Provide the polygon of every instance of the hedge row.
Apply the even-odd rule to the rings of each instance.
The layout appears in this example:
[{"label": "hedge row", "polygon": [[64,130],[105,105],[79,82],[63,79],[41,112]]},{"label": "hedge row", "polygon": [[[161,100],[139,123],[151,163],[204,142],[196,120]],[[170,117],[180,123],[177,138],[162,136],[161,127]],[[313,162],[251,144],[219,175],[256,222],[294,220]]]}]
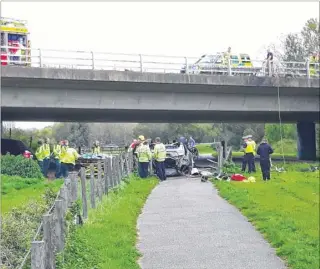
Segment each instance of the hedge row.
[{"label": "hedge row", "polygon": [[1,158],[1,174],[3,174],[11,176],[19,176],[25,178],[43,178],[43,175],[39,166],[37,162],[31,159],[26,158],[22,156],[17,156],[6,154],[8,155],[2,155]]}]

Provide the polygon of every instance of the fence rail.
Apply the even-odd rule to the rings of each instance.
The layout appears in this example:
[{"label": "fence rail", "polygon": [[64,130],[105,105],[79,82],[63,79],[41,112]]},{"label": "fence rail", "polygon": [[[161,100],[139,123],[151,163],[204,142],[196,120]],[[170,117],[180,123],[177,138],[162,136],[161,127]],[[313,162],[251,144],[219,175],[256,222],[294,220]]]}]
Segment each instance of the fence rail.
[{"label": "fence rail", "polygon": [[[48,212],[43,215],[43,220],[39,227],[39,234],[43,239],[37,240],[38,236],[35,236],[31,244],[31,247],[19,268],[24,268],[27,257],[31,252],[31,269],[55,269],[55,264],[56,254],[63,251],[67,234],[66,215],[69,210],[79,198],[82,204],[82,211],[78,217],[77,224],[87,220],[88,216],[88,200],[91,208],[96,208],[98,202],[102,202],[103,196],[108,195],[109,191],[120,186],[122,180],[129,176],[133,169],[133,161],[132,154],[126,153],[122,153],[116,156],[112,156],[100,161],[96,164],[90,164],[91,175],[89,179],[86,178],[85,168],[83,166],[80,171],[80,178],[78,172],[71,172],[59,192],[54,204]],[[95,166],[98,168],[98,175],[94,174]]]},{"label": "fence rail", "polygon": [[16,47],[1,46],[1,65],[15,65],[45,68],[78,69],[105,70],[130,71],[136,72],[169,73],[203,74],[234,75],[278,76],[289,77],[296,77],[319,78],[320,70],[319,63],[310,63],[309,60],[302,62],[267,62],[263,60],[251,60],[253,67],[240,66],[234,67],[230,59],[227,65],[211,64],[212,63],[194,64],[199,58],[194,57],[172,56],[159,55],[139,54],[111,53],[104,52],[82,51],[43,49],[32,49],[24,48],[18,55]]}]

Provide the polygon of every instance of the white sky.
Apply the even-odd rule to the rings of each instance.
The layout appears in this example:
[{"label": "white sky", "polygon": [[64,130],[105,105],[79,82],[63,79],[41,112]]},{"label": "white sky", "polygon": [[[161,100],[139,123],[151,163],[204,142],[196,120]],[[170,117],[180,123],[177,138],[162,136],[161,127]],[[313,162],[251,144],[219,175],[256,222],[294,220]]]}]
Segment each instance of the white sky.
[{"label": "white sky", "polygon": [[[6,2],[1,4],[1,16],[27,20],[29,25],[30,35],[33,48],[61,49],[132,53],[173,55],[198,57],[203,54],[226,50],[230,45],[233,51],[250,53],[251,58],[261,58],[265,47],[272,42],[276,42],[282,34],[300,31],[307,20],[312,17],[319,17],[319,2],[261,2],[245,2],[239,3],[231,2],[217,3],[213,2],[155,3],[136,2],[132,3],[98,3],[81,2],[65,3],[61,2],[51,3],[30,3]],[[41,128],[51,123],[17,122],[15,126],[23,128]]]}]

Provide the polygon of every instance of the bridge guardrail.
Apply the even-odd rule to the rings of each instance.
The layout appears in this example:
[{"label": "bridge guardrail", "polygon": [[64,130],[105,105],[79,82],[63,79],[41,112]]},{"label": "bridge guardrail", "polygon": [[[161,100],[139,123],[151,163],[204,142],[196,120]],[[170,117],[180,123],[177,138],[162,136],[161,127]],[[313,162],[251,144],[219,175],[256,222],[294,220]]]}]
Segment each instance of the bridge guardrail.
[{"label": "bridge guardrail", "polygon": [[312,63],[312,68],[308,59],[306,62],[280,62],[276,61],[267,63],[265,60],[252,60],[253,67],[234,67],[229,60],[228,66],[223,66],[215,64],[207,64],[201,67],[194,64],[198,58],[194,57],[171,56],[161,55],[137,54],[115,53],[84,51],[61,50],[47,49],[23,49],[17,55],[17,48],[1,46],[1,51],[6,51],[1,53],[1,65],[13,65],[46,68],[79,69],[129,71],[147,73],[174,73],[224,75],[234,76],[243,75],[268,76],[291,77],[296,77],[319,78],[320,70],[319,63]]}]

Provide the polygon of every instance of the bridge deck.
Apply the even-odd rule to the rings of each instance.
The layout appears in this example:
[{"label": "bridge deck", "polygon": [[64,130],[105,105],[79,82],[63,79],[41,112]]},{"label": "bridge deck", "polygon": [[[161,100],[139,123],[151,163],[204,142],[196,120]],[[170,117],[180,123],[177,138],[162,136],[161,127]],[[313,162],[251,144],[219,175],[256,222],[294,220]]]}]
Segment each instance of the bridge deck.
[{"label": "bridge deck", "polygon": [[269,245],[238,210],[219,197],[211,183],[201,183],[199,179],[175,178],[161,183],[151,194],[138,221],[139,237],[138,247],[143,256],[140,261],[142,269],[198,269],[202,268],[213,269],[281,269],[286,268],[283,262],[276,256],[274,251]]}]

